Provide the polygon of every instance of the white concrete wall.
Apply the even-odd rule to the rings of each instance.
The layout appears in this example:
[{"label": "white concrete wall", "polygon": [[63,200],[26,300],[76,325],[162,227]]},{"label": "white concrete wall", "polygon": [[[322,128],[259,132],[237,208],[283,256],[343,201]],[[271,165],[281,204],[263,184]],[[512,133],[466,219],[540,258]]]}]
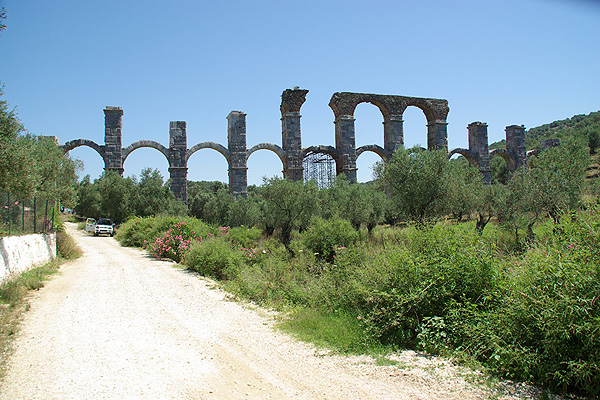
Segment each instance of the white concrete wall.
[{"label": "white concrete wall", "polygon": [[56,242],[56,233],[49,234],[33,234],[29,235],[4,237],[0,238],[0,283],[7,281],[10,277],[49,262],[57,257]]}]

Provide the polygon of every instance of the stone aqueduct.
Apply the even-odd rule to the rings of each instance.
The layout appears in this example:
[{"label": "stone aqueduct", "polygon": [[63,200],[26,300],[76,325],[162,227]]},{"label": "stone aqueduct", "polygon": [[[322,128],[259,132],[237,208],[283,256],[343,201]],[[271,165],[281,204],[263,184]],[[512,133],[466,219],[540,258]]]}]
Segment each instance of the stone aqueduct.
[{"label": "stone aqueduct", "polygon": [[[336,164],[337,174],[344,173],[350,181],[356,181],[356,160],[363,152],[370,151],[376,153],[384,160],[389,160],[395,151],[403,147],[403,114],[407,107],[414,106],[422,110],[427,120],[427,149],[447,149],[447,117],[449,110],[447,100],[387,95],[340,92],[333,94],[329,104],[335,115],[335,147],[320,145],[303,148],[301,140],[300,109],[305,101],[308,90],[300,89],[287,89],[282,94],[281,110],[282,120],[282,145],[259,143],[248,149],[246,139],[246,114],[233,110],[228,116],[228,147],[214,142],[202,142],[187,148],[186,121],[170,121],[170,140],[168,148],[155,141],[141,140],[133,143],[126,147],[122,147],[122,122],[123,110],[119,107],[105,107],[105,142],[103,146],[86,139],[78,139],[67,142],[62,146],[65,153],[79,146],[88,146],[98,152],[105,162],[105,170],[114,170],[122,174],[124,161],[134,150],[144,147],[154,148],[162,153],[168,161],[172,192],[187,203],[187,161],[198,150],[208,148],[216,150],[224,156],[229,166],[229,189],[235,197],[247,195],[247,159],[257,150],[265,149],[273,151],[282,161],[284,177],[293,180],[303,180],[303,160],[308,153],[324,153],[332,157]],[[503,157],[511,171],[527,163],[528,158],[541,150],[526,151],[524,125],[513,125],[506,127],[506,149],[488,150],[487,123],[474,122],[468,125],[469,149],[460,148],[451,150],[448,157],[458,153],[464,156],[470,164],[479,168],[485,181],[490,182],[490,158],[496,155]],[[377,145],[367,145],[356,148],[355,141],[354,112],[359,103],[370,103],[378,107],[384,118],[384,147]],[[542,142],[542,150],[559,144],[556,138]]]}]

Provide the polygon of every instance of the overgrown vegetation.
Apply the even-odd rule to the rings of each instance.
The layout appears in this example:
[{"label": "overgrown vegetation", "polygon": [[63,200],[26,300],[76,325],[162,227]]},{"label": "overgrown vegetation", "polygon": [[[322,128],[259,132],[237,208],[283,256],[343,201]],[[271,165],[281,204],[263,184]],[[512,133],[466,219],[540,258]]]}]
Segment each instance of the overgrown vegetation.
[{"label": "overgrown vegetation", "polygon": [[[407,150],[398,152],[390,162],[378,165],[376,185],[348,185],[342,176],[330,189],[319,190],[313,185],[270,178],[242,202],[225,201],[223,186],[208,194],[202,212],[221,209],[211,221],[227,222],[234,203],[236,212],[258,222],[252,228],[202,225],[192,219],[134,218],[125,223],[117,237],[125,244],[147,247],[158,240],[180,238],[178,248],[168,241],[168,250],[157,255],[178,260],[192,270],[221,281],[223,287],[236,295],[289,313],[282,326],[297,333],[301,338],[345,352],[383,352],[407,347],[475,362],[496,375],[534,383],[555,391],[598,396],[600,373],[600,205],[594,192],[585,193],[584,171],[589,159],[581,142],[566,142],[563,146],[544,152],[526,167],[514,172],[507,184],[484,185],[478,172],[460,162],[447,162],[442,153]],[[374,225],[384,222],[405,226]]]}]

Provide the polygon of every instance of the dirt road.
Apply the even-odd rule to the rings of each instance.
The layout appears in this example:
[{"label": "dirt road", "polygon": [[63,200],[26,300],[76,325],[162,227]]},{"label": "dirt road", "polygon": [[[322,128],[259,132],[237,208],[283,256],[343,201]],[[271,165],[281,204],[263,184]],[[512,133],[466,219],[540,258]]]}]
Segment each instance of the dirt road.
[{"label": "dirt road", "polygon": [[[63,266],[60,273],[33,295],[20,332],[15,343],[16,349],[9,362],[9,370],[0,387],[0,399],[352,399],[465,399],[486,398],[490,393],[471,387],[447,364],[408,352],[399,355],[400,363],[394,366],[377,366],[371,358],[332,355],[273,330],[272,320],[265,312],[250,309],[228,299],[223,292],[213,289],[210,281],[174,267],[172,263],[152,259],[139,249],[121,248],[113,238],[89,236],[69,225],[68,229],[85,252],[84,256]],[[412,368],[421,362],[426,368]]]}]

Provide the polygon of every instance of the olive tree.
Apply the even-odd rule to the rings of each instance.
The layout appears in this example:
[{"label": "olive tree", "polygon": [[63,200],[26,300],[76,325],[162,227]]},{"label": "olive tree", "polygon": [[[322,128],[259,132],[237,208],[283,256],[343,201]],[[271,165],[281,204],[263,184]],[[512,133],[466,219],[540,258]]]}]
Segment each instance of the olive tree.
[{"label": "olive tree", "polygon": [[448,183],[451,178],[449,164],[446,153],[442,151],[429,151],[415,148],[413,149],[402,149],[395,152],[391,160],[377,163],[375,167],[375,176],[391,197],[392,203],[400,217],[407,221],[413,221],[420,225],[433,221],[446,213],[448,209],[447,205],[448,195],[450,189]]},{"label": "olive tree", "polygon": [[305,229],[308,225],[312,216],[316,214],[317,206],[318,186],[313,182],[304,183],[299,181],[295,182],[275,177],[269,179],[265,179],[263,185],[259,190],[259,194],[265,200],[262,204],[262,221],[265,226],[265,232],[272,233],[278,229],[281,231],[281,242],[289,249],[293,229]]}]

